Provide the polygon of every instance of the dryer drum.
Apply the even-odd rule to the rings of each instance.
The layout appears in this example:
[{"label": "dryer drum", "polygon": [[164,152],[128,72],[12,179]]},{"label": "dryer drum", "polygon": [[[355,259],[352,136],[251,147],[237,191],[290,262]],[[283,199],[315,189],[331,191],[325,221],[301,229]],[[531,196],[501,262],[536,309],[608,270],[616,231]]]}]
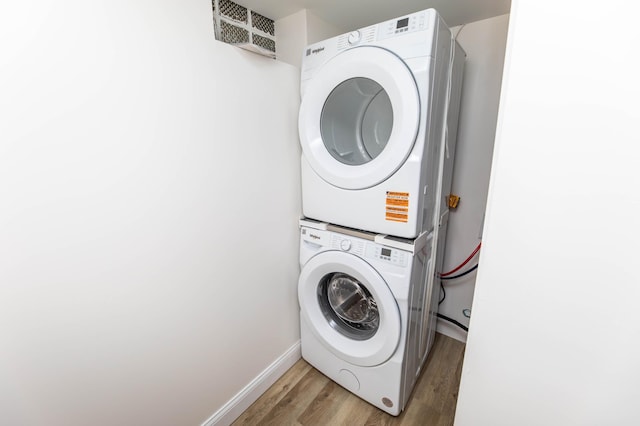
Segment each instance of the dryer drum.
[{"label": "dryer drum", "polygon": [[320,129],[323,142],[332,157],[344,164],[354,166],[365,164],[373,160],[383,151],[389,140],[393,126],[393,109],[388,95],[381,85],[370,79],[362,77],[355,77],[342,82],[330,93],[323,107],[320,122]]},{"label": "dryer drum", "polygon": [[319,285],[318,298],[324,315],[334,329],[347,337],[357,340],[365,340],[373,336],[379,328],[379,313],[376,301],[364,285],[349,275],[342,273],[334,273],[326,276]]}]

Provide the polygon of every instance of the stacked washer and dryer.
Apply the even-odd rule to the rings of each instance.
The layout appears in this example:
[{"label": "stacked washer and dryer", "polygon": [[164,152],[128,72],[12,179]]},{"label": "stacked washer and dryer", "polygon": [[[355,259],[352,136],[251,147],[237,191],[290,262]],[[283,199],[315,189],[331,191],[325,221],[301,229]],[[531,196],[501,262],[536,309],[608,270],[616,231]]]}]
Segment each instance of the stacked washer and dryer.
[{"label": "stacked washer and dryer", "polygon": [[303,214],[300,224],[300,275],[298,287],[301,323],[301,345],[303,358],[325,375],[368,402],[395,416],[404,409],[434,340],[438,302],[437,271],[441,270],[445,239],[465,54],[435,10],[429,9],[345,34],[308,46],[303,53],[299,131],[303,154],[301,159]]}]

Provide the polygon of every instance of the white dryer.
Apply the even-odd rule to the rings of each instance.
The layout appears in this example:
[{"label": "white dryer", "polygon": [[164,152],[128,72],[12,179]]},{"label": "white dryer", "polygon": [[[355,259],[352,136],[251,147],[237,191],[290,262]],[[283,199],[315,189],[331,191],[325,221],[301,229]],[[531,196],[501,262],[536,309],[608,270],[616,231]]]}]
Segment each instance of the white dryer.
[{"label": "white dryer", "polygon": [[298,287],[301,323],[301,345],[303,358],[325,375],[351,392],[392,415],[397,415],[404,409],[433,341],[435,333],[437,304],[432,301],[438,297],[427,271],[431,270],[432,234],[422,234],[413,241],[356,231],[309,220],[301,220],[300,255],[301,272]]},{"label": "white dryer", "polygon": [[299,118],[299,133],[303,154],[301,159],[303,216],[339,225],[411,239],[435,226],[438,207],[436,201],[449,195],[457,126],[462,75],[465,53],[453,39],[450,31],[433,8],[358,30],[308,46],[303,55],[301,82],[302,97]]}]

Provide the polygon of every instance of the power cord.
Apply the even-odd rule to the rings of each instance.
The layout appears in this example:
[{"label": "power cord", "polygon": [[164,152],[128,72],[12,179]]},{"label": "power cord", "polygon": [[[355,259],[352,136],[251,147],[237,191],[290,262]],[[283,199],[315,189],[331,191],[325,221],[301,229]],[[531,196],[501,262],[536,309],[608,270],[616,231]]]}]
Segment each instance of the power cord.
[{"label": "power cord", "polygon": [[466,275],[470,273],[478,268],[478,264],[477,264],[465,272],[464,272],[454,276],[445,277],[443,276],[440,277],[440,280],[449,280],[459,278]]},{"label": "power cord", "polygon": [[[477,254],[481,247],[481,242],[475,249],[467,258],[467,259],[455,268],[445,273],[438,274],[438,278],[440,278],[440,289],[442,295],[438,302],[438,305],[442,304],[446,298],[446,291],[442,280],[450,280],[459,278],[467,275],[478,268],[478,263],[466,271],[455,275],[451,275],[459,270],[463,267]],[[456,320],[437,312],[437,317],[447,321],[455,325],[468,333],[468,327]],[[465,317],[470,318],[471,313],[470,309],[464,309],[462,312]]]},{"label": "power cord", "polygon": [[456,320],[446,316],[440,313],[437,313],[437,317],[452,323],[453,324],[465,331],[468,332],[468,327]]},{"label": "power cord", "polygon": [[481,247],[481,241],[474,250],[467,258],[465,261],[464,261],[459,265],[453,269],[447,272],[438,274],[440,278],[448,276],[456,272],[466,265],[473,257],[477,254]]}]

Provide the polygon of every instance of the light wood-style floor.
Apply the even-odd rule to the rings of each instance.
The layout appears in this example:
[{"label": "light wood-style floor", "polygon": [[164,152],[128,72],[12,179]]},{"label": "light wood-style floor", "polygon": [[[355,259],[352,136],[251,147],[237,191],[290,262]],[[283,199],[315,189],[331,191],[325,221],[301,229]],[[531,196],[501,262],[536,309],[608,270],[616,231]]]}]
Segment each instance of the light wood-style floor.
[{"label": "light wood-style floor", "polygon": [[235,421],[232,426],[247,425],[272,425],[276,426],[303,425],[357,426],[390,425],[402,425],[449,426],[453,424],[465,344],[441,334],[436,334],[435,342],[405,410],[397,417],[393,417],[360,399],[333,382],[303,360],[300,360]]}]

